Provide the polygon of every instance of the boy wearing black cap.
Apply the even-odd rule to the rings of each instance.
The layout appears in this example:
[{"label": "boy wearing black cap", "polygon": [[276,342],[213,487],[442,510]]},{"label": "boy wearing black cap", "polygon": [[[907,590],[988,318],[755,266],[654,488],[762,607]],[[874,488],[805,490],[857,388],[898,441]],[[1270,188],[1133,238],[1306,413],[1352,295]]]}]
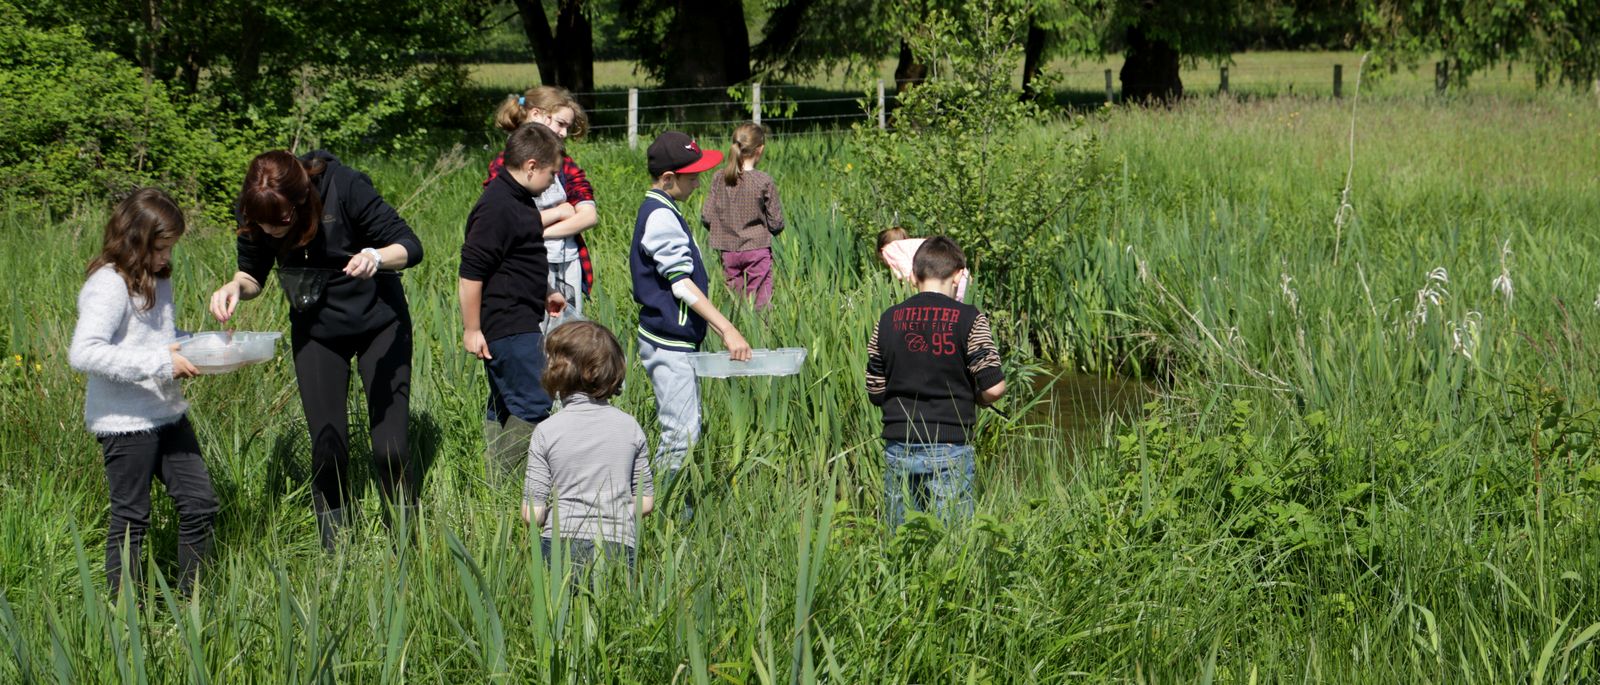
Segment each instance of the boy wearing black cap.
[{"label": "boy wearing black cap", "polygon": [[633,296],[640,307],[638,337],[640,358],[652,382],[656,398],[661,436],[653,466],[658,473],[667,472],[669,483],[673,481],[691,444],[698,439],[701,420],[697,378],[687,356],[698,350],[709,325],[721,337],[734,361],[749,361],[751,347],[727,319],[707,298],[708,277],[702,256],[677,203],[687,199],[700,185],[699,174],[720,165],[723,156],[718,150],[704,151],[686,134],[670,130],[657,137],[647,150],[649,173],[654,181],[638,212],[630,256]]}]

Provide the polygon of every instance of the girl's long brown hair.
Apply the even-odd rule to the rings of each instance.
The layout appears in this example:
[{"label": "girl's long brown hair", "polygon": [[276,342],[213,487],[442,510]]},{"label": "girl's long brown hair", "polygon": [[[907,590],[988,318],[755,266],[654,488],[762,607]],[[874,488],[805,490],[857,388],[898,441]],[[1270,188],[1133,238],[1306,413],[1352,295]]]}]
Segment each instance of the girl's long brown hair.
[{"label": "girl's long brown hair", "polygon": [[157,264],[157,254],[176,243],[186,230],[186,222],[182,211],[168,194],[155,188],[140,188],[117,204],[105,226],[102,250],[89,263],[86,273],[91,274],[109,264],[124,278],[130,297],[140,311],[147,311],[154,305],[157,281],[171,276],[170,264]]},{"label": "girl's long brown hair", "polygon": [[285,237],[285,249],[301,248],[311,241],[318,229],[323,205],[312,179],[324,171],[326,163],[317,159],[303,163],[288,151],[277,150],[263,153],[254,158],[249,166],[239,198],[241,220],[237,230],[238,235],[259,239],[267,234],[259,227],[263,224],[292,226]]}]

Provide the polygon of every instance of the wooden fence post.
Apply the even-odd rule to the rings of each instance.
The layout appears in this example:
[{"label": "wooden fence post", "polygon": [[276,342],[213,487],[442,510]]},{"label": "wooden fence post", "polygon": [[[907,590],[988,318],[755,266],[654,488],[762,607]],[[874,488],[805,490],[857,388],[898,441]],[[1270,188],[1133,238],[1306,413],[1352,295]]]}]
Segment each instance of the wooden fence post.
[{"label": "wooden fence post", "polygon": [[636,149],[638,144],[638,100],[639,92],[637,88],[629,88],[628,95],[627,130],[628,145],[630,149]]},{"label": "wooden fence post", "polygon": [[1107,104],[1112,104],[1114,102],[1113,78],[1111,69],[1104,70],[1105,86],[1105,95]]},{"label": "wooden fence post", "polygon": [[758,125],[762,123],[762,88],[761,83],[757,82],[752,84],[752,102],[751,107],[752,117],[752,121]]},{"label": "wooden fence post", "polygon": [[1342,64],[1335,64],[1333,68],[1333,97],[1336,99],[1342,98],[1342,81],[1343,75]]},{"label": "wooden fence post", "polygon": [[1229,93],[1229,67],[1223,65],[1220,69],[1219,94],[1226,95]]},{"label": "wooden fence post", "polygon": [[877,122],[880,130],[886,130],[886,112],[885,85],[884,80],[880,78],[877,82]]}]

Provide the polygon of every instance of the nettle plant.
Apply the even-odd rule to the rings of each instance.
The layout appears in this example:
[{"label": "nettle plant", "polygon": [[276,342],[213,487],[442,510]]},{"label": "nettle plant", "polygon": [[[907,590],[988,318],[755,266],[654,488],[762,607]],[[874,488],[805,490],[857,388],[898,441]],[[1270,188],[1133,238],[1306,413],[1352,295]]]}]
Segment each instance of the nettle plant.
[{"label": "nettle plant", "polygon": [[[916,12],[914,21],[906,20],[907,40],[918,61],[930,65],[930,78],[901,91],[888,130],[879,130],[874,123],[856,128],[863,155],[859,168],[845,169],[858,183],[844,209],[851,224],[869,246],[880,230],[900,223],[916,238],[943,234],[955,240],[967,254],[974,278],[991,292],[1003,288],[1007,299],[987,305],[1020,311],[1059,286],[1059,261],[1096,177],[1090,172],[1098,145],[1081,127],[1082,116],[1062,122],[1039,99],[1023,98],[1012,82],[1021,60],[1021,40],[1028,26],[1030,3],[1013,0],[982,0]],[[1049,86],[1036,81],[1035,90]]]}]

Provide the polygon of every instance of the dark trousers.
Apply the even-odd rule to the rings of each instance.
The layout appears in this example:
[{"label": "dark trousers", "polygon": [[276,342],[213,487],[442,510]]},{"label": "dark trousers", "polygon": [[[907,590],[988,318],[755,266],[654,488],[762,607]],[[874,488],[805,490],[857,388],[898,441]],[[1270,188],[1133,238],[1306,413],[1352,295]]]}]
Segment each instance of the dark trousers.
[{"label": "dark trousers", "polygon": [[315,509],[320,513],[338,511],[357,498],[349,474],[348,394],[350,382],[350,361],[353,356],[365,389],[370,426],[372,473],[387,506],[402,506],[415,504],[414,477],[408,435],[412,340],[410,321],[402,318],[374,333],[321,340],[295,330],[293,338],[295,368],[312,447],[312,489]]},{"label": "dark trousers", "polygon": [[122,545],[128,548],[127,562],[136,586],[140,581],[142,543],[149,525],[152,479],[160,479],[178,514],[178,538],[179,590],[186,594],[211,546],[213,522],[219,507],[191,422],[186,417],[149,432],[100,437],[110,497],[109,524],[106,546],[106,572],[111,591],[115,594],[119,591],[123,574]]},{"label": "dark trousers", "polygon": [[515,417],[534,425],[548,417],[553,403],[541,384],[546,361],[543,346],[543,335],[536,331],[497,338],[487,343],[492,358],[484,361],[489,385],[489,395],[486,405],[486,419],[504,424],[508,417]]},{"label": "dark trousers", "polygon": [[485,417],[486,471],[489,482],[497,488],[514,482],[520,491],[526,465],[530,439],[534,428],[550,414],[553,403],[541,384],[546,361],[543,349],[543,335],[537,331],[500,337],[487,343],[492,359],[484,361],[489,388]]}]

